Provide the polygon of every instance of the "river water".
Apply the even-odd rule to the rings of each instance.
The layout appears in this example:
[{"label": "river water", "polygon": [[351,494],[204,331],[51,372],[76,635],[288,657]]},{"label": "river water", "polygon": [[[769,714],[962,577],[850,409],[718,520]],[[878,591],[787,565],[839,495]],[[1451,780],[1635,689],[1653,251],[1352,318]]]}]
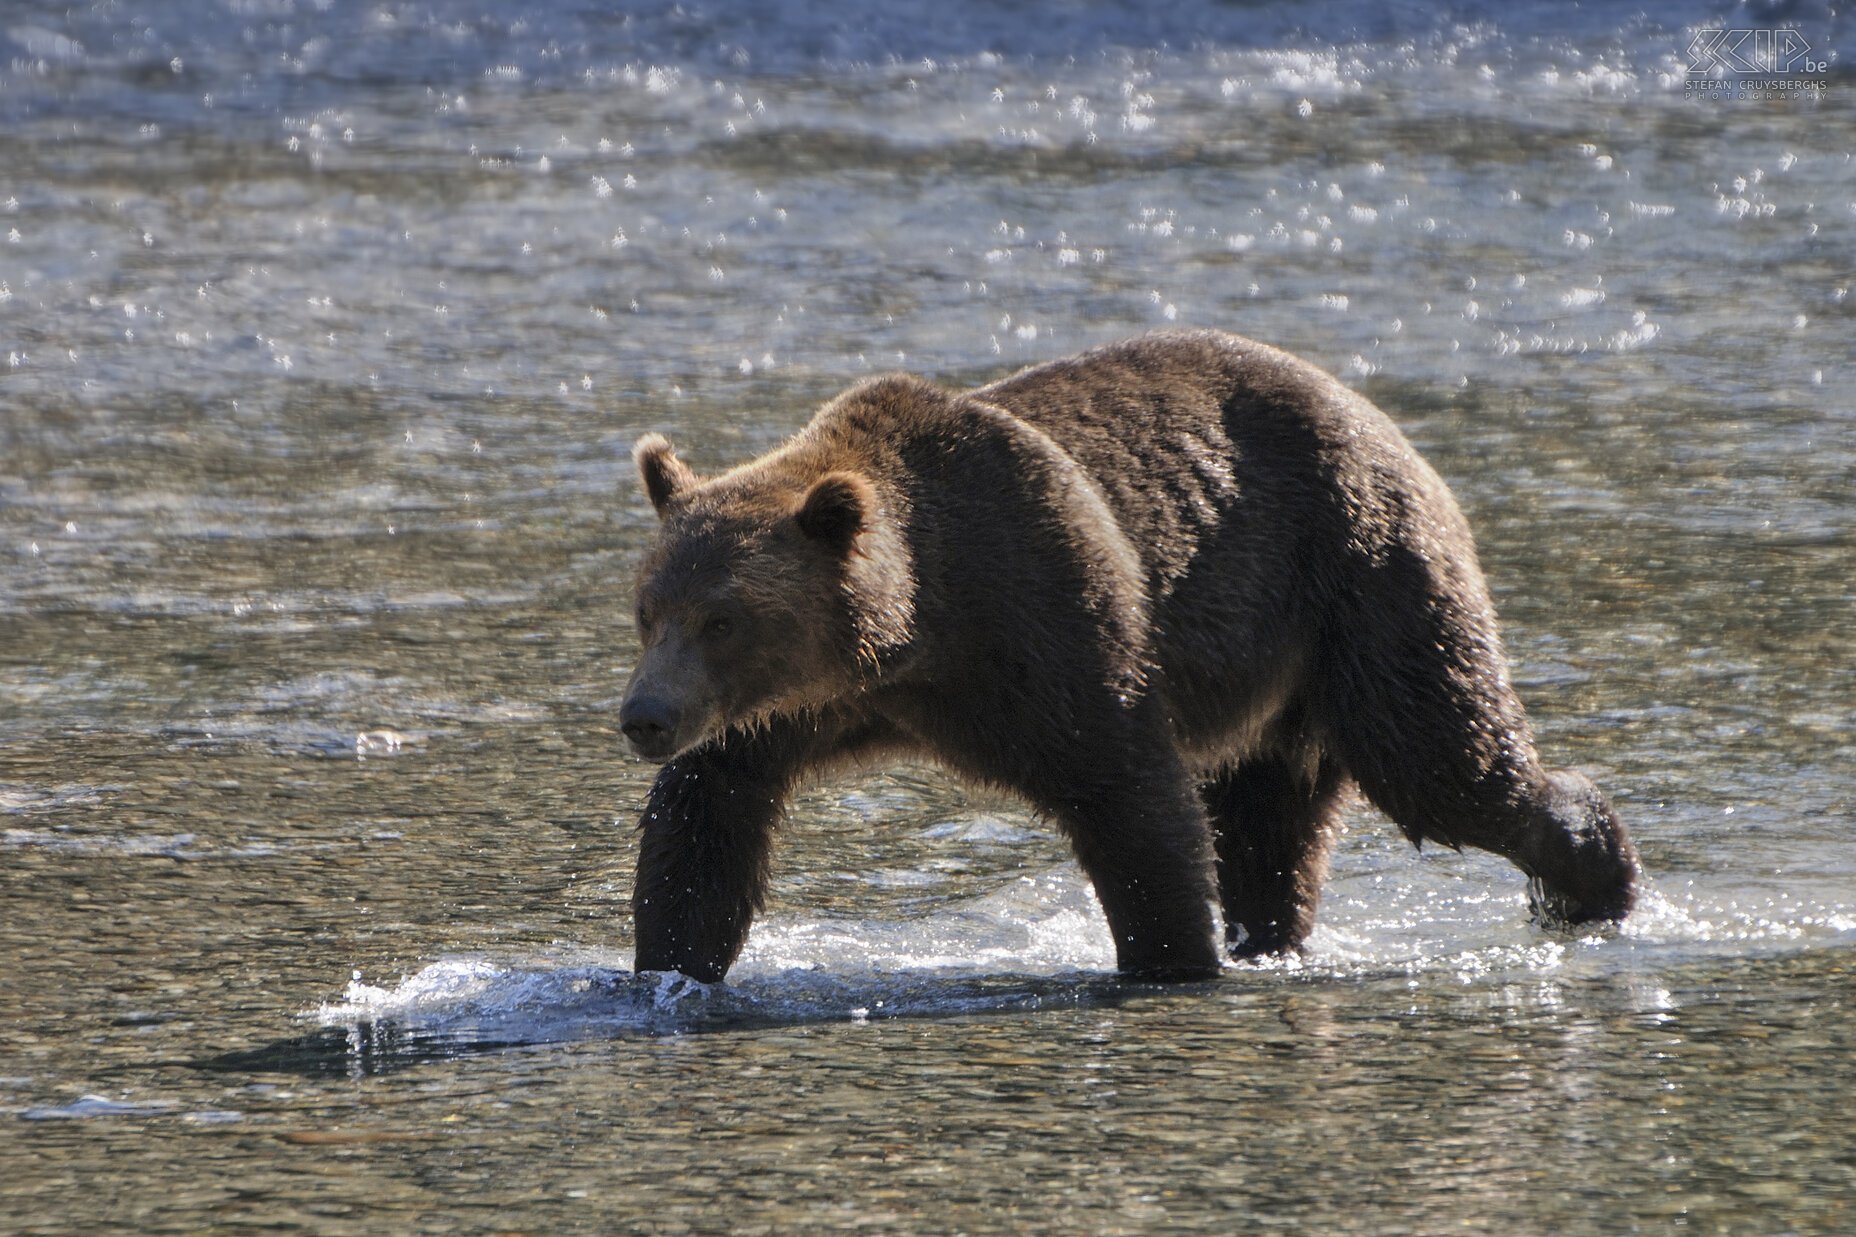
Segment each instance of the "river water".
[{"label": "river water", "polygon": [[[1112,5],[696,3],[619,8],[506,0],[8,0],[0,30],[0,1231],[1029,1231],[1847,1231],[1856,1226],[1856,728],[1850,711],[1856,650],[1856,86],[1842,62],[1851,23],[1826,6],[1788,5],[1808,90],[1687,89],[1698,31],[1759,25],[1761,10],[1347,4]],[[628,974],[632,823],[653,771],[625,756],[613,716],[632,655],[628,566],[652,527],[625,456],[640,432],[665,429],[700,468],[765,450],[850,379],[902,366],[957,384],[1169,324],[1233,328],[1321,362],[1395,414],[1471,513],[1546,755],[1594,771],[1634,828],[1650,878],[1644,906],[1619,933],[1556,937],[1529,925],[1519,876],[1485,855],[1415,854],[1370,810],[1353,812],[1309,956],[1177,990],[1120,986],[1095,904],[1051,831],[1011,802],[971,798],[935,772],[901,767],[807,793],[784,832],[772,905],[728,985],[708,990]]]}]

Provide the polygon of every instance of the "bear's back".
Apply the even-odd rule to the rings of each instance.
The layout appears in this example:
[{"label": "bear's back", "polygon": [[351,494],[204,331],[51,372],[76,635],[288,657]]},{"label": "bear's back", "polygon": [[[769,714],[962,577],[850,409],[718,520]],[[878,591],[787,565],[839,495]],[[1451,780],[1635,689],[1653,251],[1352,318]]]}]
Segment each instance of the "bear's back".
[{"label": "bear's back", "polygon": [[1350,508],[1404,466],[1377,467],[1376,458],[1410,456],[1409,446],[1381,413],[1324,372],[1276,349],[1221,331],[1160,333],[1097,348],[1075,357],[1034,367],[970,393],[1039,428],[1073,457],[1096,480],[1125,534],[1147,561],[1150,593],[1161,604],[1188,571],[1196,555],[1217,543],[1221,558],[1247,560],[1259,573],[1294,554],[1298,536],[1325,528],[1338,534]]},{"label": "bear's back", "polygon": [[1154,621],[1154,655],[1167,678],[1185,733],[1212,739],[1236,699],[1250,718],[1270,717],[1325,641],[1350,628],[1350,609],[1374,593],[1378,565],[1395,561],[1416,572],[1411,586],[1419,592],[1474,600],[1484,595],[1469,531],[1446,487],[1383,412],[1323,371],[1284,352],[1224,332],[1154,334],[1027,370],[970,393],[1041,429],[1091,474],[1127,540],[1141,557]]}]

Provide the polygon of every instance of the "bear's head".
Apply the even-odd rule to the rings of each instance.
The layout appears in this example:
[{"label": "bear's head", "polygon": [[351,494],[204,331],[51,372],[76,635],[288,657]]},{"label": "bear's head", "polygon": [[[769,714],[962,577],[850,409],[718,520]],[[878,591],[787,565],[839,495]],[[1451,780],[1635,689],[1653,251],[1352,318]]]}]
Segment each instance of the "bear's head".
[{"label": "bear's head", "polygon": [[620,726],[638,755],[661,762],[737,727],[750,727],[775,715],[820,707],[852,690],[874,670],[881,651],[906,639],[913,586],[908,553],[879,487],[853,460],[830,459],[792,447],[705,482],[677,458],[668,439],[652,433],[639,441],[633,452],[646,493],[660,517],[658,537],[638,568],[635,620],[642,650],[621,706]]}]

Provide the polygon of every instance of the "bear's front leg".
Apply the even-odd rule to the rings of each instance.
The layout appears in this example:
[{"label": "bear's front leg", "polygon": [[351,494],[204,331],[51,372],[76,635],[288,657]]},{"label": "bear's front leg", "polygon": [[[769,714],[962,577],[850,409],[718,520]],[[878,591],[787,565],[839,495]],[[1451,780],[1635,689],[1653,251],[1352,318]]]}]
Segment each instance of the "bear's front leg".
[{"label": "bear's front leg", "polygon": [[679,971],[703,983],[720,981],[743,948],[753,916],[761,907],[768,880],[772,832],[814,743],[793,722],[776,722],[751,734],[734,730],[668,762],[657,777],[640,822],[642,836],[633,896],[636,971]]},{"label": "bear's front leg", "polygon": [[1222,965],[1210,908],[1214,896],[1211,832],[1205,809],[1152,699],[1134,700],[1106,688],[1086,689],[1059,703],[1009,690],[1009,680],[996,676],[997,687],[970,685],[966,698],[982,702],[962,709],[946,701],[934,713],[935,750],[950,765],[984,782],[1012,788],[1061,827],[1096,894],[1114,939],[1118,970],[1132,979],[1168,981],[1200,980],[1217,975]]},{"label": "bear's front leg", "polygon": [[1048,805],[1069,836],[1081,867],[1092,883],[1115,941],[1118,969],[1129,978],[1166,981],[1212,978],[1222,967],[1211,918],[1210,831],[1195,791],[1177,763],[1158,756],[1159,768],[1136,761],[1119,764],[1123,780],[1098,781],[1092,786],[1082,775],[1070,784],[1070,794]]}]

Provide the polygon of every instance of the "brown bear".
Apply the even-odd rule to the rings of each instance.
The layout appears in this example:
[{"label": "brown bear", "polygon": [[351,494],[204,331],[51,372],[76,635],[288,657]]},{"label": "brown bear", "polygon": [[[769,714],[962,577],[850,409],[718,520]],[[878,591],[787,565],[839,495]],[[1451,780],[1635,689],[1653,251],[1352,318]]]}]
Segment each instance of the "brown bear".
[{"label": "brown bear", "polygon": [[1151,335],[1036,367],[972,391],[951,392],[906,374],[871,378],[833,399],[787,444],[710,480],[700,479],[653,433],[633,453],[662,527],[636,579],[636,622],[643,649],[621,706],[620,727],[640,756],[665,762],[646,805],[634,897],[637,967],[718,981],[736,958],[767,886],[771,832],[797,782],[852,761],[906,752],[1019,796],[1061,827],[1100,900],[1125,974],[1158,980],[1206,977],[1221,968],[1209,900],[1221,899],[1227,946],[1235,957],[1295,950],[1310,931],[1345,788],[1353,782],[1414,841],[1479,847],[1506,857],[1529,876],[1536,914],[1562,923],[1619,919],[1631,908],[1638,867],[1631,841],[1604,794],[1582,774],[1543,769],[1513,688],[1469,529],[1447,487],[1380,410],[1327,374],[1279,349],[1211,331]]}]

